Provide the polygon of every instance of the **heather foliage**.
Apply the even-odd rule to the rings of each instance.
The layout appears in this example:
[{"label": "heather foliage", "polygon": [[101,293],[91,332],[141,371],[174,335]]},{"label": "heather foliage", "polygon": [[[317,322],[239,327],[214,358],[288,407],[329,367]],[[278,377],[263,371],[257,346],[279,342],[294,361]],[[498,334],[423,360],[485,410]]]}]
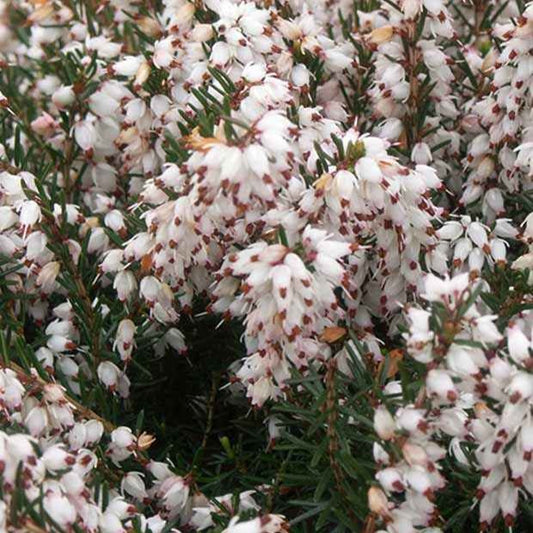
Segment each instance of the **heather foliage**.
[{"label": "heather foliage", "polygon": [[402,533],[459,531],[524,532],[533,530],[533,7],[520,0],[106,0],[17,0],[0,4],[0,531],[76,533],[252,533],[321,532]]}]

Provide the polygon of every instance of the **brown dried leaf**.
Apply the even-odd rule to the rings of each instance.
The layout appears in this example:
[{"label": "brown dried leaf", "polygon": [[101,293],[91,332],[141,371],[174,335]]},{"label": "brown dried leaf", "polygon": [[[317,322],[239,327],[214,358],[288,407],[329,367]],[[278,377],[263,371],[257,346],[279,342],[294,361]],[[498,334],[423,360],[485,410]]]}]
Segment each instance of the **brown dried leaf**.
[{"label": "brown dried leaf", "polygon": [[323,173],[313,184],[314,188],[318,190],[320,190],[324,189],[328,186],[332,179],[332,175],[328,173]]},{"label": "brown dried leaf", "polygon": [[202,137],[199,132],[199,128],[197,127],[193,129],[192,133],[184,138],[187,147],[191,149],[196,150],[203,152],[207,151],[212,147],[217,144],[221,144],[223,142],[221,140],[215,137]]},{"label": "brown dried leaf", "polygon": [[142,257],[141,262],[141,272],[144,273],[149,273],[151,269],[153,262],[152,255],[150,254],[146,254]]},{"label": "brown dried leaf", "polygon": [[138,437],[137,446],[140,451],[144,451],[150,448],[151,446],[156,440],[154,436],[145,432],[144,432]]},{"label": "brown dried leaf", "polygon": [[345,328],[336,326],[326,327],[323,331],[320,337],[320,340],[327,343],[333,343],[337,341],[343,337],[347,334],[347,330]]},{"label": "brown dried leaf", "polygon": [[[389,352],[389,364],[387,374],[387,378],[391,378],[395,376],[399,369],[399,363],[403,360],[404,354],[403,349],[394,349]],[[385,359],[379,363],[378,372],[381,373],[385,363]]]}]

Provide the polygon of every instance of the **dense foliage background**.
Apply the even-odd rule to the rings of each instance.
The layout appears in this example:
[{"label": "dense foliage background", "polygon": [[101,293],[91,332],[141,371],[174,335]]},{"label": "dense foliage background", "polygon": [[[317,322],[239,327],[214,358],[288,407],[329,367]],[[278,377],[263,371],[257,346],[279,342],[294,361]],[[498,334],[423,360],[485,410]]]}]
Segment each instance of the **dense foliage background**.
[{"label": "dense foliage background", "polygon": [[282,0],[163,0],[0,1],[0,531],[133,532],[205,531],[236,533],[306,532],[527,531],[533,530],[533,410],[532,307],[533,229],[533,6],[518,0]]}]

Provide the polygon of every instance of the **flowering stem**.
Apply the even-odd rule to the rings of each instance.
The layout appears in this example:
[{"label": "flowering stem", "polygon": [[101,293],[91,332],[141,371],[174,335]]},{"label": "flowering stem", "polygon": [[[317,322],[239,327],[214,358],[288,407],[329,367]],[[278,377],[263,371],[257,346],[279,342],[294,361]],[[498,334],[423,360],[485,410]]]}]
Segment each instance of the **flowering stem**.
[{"label": "flowering stem", "polygon": [[[15,372],[22,383],[31,383],[33,387],[42,390],[43,388],[51,383],[36,375],[30,375],[20,366],[16,363],[12,361],[6,363],[2,361],[0,364],[0,368],[8,368]],[[83,418],[93,419],[99,421],[103,425],[106,432],[110,432],[117,428],[115,425],[109,421],[103,418],[92,410],[65,393],[65,400],[75,408]]]},{"label": "flowering stem", "polygon": [[352,504],[349,499],[343,484],[344,480],[342,469],[337,460],[336,455],[339,449],[339,441],[336,429],[336,425],[338,418],[335,378],[337,369],[335,360],[331,359],[328,364],[325,380],[326,382],[326,395],[327,427],[326,435],[328,439],[328,452],[329,462],[334,476],[336,489],[346,503],[346,510],[353,523],[360,523],[360,519],[357,517],[352,509]]},{"label": "flowering stem", "polygon": [[[100,333],[99,328],[96,323],[96,317],[89,294],[83,280],[79,274],[76,266],[72,261],[69,250],[61,244],[59,260],[72,279],[76,287],[85,316],[83,318],[87,323],[87,328],[91,335],[90,344],[94,369],[97,367],[100,361]],[[47,221],[55,240],[54,242],[63,243],[63,238],[61,234],[61,230],[56,223],[55,219],[43,209],[43,216]]]},{"label": "flowering stem", "polygon": [[199,468],[206,449],[213,422],[216,398],[220,379],[220,374],[214,371],[212,377],[211,389],[207,405],[207,418],[203,436],[200,448],[196,454],[193,466],[193,470]]}]

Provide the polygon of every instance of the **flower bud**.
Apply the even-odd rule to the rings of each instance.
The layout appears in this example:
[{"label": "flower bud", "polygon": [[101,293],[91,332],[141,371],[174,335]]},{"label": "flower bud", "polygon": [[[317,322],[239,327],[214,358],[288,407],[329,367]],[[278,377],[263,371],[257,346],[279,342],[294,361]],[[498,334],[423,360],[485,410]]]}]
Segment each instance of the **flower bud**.
[{"label": "flower bud", "polygon": [[86,445],[87,437],[87,431],[86,427],[84,423],[76,423],[69,432],[68,436],[68,440],[70,448],[74,451],[78,450]]},{"label": "flower bud", "polygon": [[385,494],[382,490],[377,487],[373,486],[368,491],[368,504],[370,511],[384,517],[389,516],[388,502],[387,498]]},{"label": "flower bud", "polygon": [[50,136],[58,126],[58,124],[52,116],[45,112],[43,114],[31,122],[30,126],[33,131],[37,134],[43,136]]},{"label": "flower bud", "polygon": [[374,416],[374,428],[379,437],[384,440],[390,440],[395,435],[396,426],[393,418],[385,406],[381,405],[376,409]]},{"label": "flower bud", "polygon": [[208,24],[196,24],[191,32],[191,40],[195,42],[204,42],[210,40],[214,35],[214,31],[212,25]]},{"label": "flower bud", "polygon": [[402,448],[402,453],[407,463],[412,466],[415,465],[423,466],[427,465],[428,461],[428,457],[424,449],[420,446],[413,444],[407,441]]}]

